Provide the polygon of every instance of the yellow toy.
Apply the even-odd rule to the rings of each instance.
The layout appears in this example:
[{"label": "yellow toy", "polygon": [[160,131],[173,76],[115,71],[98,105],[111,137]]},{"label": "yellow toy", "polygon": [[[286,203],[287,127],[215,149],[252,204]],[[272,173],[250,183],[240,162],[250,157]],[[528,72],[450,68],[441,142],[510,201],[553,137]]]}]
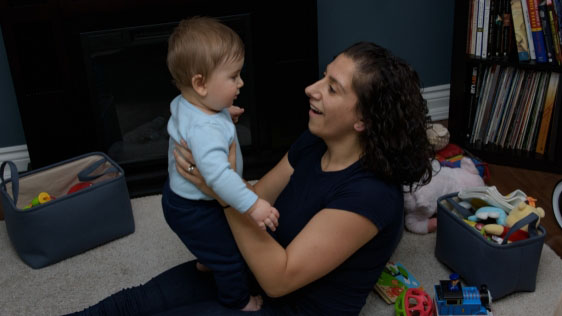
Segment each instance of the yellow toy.
[{"label": "yellow toy", "polygon": [[[536,223],[536,227],[538,227],[541,218],[545,217],[545,212],[543,208],[534,206],[534,201],[529,201],[530,205],[524,202],[520,202],[516,207],[512,209],[506,219],[506,226],[495,224],[490,224],[484,225],[484,229],[486,233],[498,236],[504,238],[507,233],[511,227],[515,225],[518,221],[524,218],[529,214],[534,213],[538,215],[539,219]],[[508,241],[513,241],[522,240],[528,238],[528,225],[525,225],[519,230],[515,232],[509,236]]]},{"label": "yellow toy", "polygon": [[53,199],[55,199],[54,197],[45,192],[41,192],[40,194],[31,201],[31,203],[24,207],[23,210],[25,210],[41,204],[43,204]]}]

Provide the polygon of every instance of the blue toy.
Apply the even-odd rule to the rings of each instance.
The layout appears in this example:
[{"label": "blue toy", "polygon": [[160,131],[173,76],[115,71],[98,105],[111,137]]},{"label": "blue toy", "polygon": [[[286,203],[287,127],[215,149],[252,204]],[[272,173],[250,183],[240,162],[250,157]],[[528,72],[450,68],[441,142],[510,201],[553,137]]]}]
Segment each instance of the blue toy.
[{"label": "blue toy", "polygon": [[468,217],[468,220],[476,222],[480,220],[485,220],[489,218],[493,218],[496,219],[496,223],[499,225],[505,226],[506,224],[507,213],[502,209],[498,207],[489,206],[485,206],[478,209],[474,215]]},{"label": "blue toy", "polygon": [[450,280],[441,280],[439,284],[434,286],[435,294],[435,308],[437,316],[468,315],[493,315],[489,306],[492,300],[490,292],[484,284],[479,288],[472,286],[461,286],[458,274],[451,274]]}]

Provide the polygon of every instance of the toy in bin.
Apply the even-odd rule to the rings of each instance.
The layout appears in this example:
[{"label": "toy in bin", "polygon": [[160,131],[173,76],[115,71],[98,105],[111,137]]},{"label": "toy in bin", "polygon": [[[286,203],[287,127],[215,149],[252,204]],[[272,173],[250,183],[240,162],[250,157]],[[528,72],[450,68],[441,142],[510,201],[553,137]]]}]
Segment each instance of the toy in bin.
[{"label": "toy in bin", "polygon": [[402,291],[400,295],[397,299],[395,303],[395,308],[396,316],[434,316],[434,306],[432,301],[429,295],[423,290],[419,288],[410,288],[405,291]]},{"label": "toy in bin", "polygon": [[45,192],[40,192],[42,193],[39,193],[37,197],[36,197],[27,205],[22,209],[25,210],[26,210],[38,205],[43,204],[51,200],[55,199],[55,197]]},{"label": "toy in bin", "polygon": [[462,286],[458,274],[452,273],[449,280],[441,280],[439,284],[434,286],[435,294],[434,301],[436,316],[463,315],[488,315],[493,316],[490,307],[492,300],[491,295],[486,285],[482,285],[480,289],[473,286]]}]

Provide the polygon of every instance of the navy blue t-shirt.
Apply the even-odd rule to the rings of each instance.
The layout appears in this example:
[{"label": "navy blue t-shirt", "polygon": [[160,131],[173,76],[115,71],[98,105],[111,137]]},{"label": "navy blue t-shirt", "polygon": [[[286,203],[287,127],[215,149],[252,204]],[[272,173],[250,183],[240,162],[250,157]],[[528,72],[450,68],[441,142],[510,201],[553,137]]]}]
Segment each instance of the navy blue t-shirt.
[{"label": "navy blue t-shirt", "polygon": [[326,150],[326,144],[307,130],[290,148],[288,158],[294,172],[287,186],[280,195],[275,204],[280,213],[279,225],[276,232],[271,233],[281,245],[286,247],[316,213],[325,208],[338,209],[357,213],[371,220],[378,229],[379,233],[337,268],[322,278],[280,299],[299,309],[299,314],[321,315],[355,315],[359,313],[385,265],[399,242],[403,225],[403,196],[400,186],[385,183],[378,179],[375,174],[362,168],[359,161],[341,171],[325,172],[321,171],[321,158]]}]

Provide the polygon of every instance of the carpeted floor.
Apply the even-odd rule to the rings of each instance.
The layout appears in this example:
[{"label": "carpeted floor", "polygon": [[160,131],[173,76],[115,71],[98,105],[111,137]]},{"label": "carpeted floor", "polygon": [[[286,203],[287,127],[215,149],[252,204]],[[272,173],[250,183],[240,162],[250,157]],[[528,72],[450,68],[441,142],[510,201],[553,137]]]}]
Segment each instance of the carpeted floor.
[{"label": "carpeted floor", "polygon": [[[135,233],[45,268],[34,270],[25,265],[18,257],[9,241],[4,223],[0,221],[0,315],[59,315],[82,309],[125,287],[131,287],[142,283],[161,272],[192,257],[165,223],[162,215],[159,196],[150,196],[132,200],[136,229]],[[492,304],[494,315],[552,315],[562,292],[562,261],[549,247],[544,245],[537,277],[537,287],[535,292],[527,293],[515,293]],[[435,243],[435,234],[417,235],[405,232],[403,239],[392,259],[405,265],[433,297],[432,287],[440,280],[447,278],[451,271],[437,261],[433,254]],[[361,315],[394,315],[394,308],[383,301],[374,291],[369,297]]]}]

